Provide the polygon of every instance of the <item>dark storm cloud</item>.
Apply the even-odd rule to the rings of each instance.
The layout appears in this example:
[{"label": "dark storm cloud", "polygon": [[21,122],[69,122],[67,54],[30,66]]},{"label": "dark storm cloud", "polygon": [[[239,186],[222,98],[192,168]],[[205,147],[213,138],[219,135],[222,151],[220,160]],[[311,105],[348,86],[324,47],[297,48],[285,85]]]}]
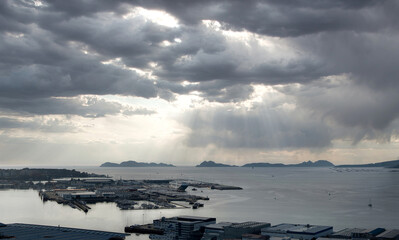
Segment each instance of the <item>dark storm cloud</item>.
[{"label": "dark storm cloud", "polygon": [[[297,36],[320,32],[335,32],[341,30],[372,31],[380,28],[363,29],[359,24],[369,27],[373,24],[364,21],[363,13],[368,16],[367,20],[374,22],[379,26],[388,23],[394,23],[394,16],[383,14],[396,6],[387,7],[388,3],[383,2],[378,4],[373,1],[350,2],[344,1],[322,1],[315,3],[311,1],[289,1],[285,2],[273,1],[268,2],[258,1],[243,2],[239,1],[132,1],[125,2],[121,1],[82,1],[78,4],[74,1],[49,1],[40,6],[25,5],[20,2],[5,1],[2,5],[7,9],[11,9],[13,19],[19,23],[34,23],[23,45],[19,43],[4,45],[3,56],[8,56],[3,63],[20,64],[26,67],[34,63],[40,63],[46,65],[40,72],[51,71],[50,75],[60,79],[65,79],[54,67],[62,68],[64,75],[71,77],[72,87],[76,86],[81,92],[62,87],[57,94],[57,86],[52,86],[57,96],[64,94],[106,94],[98,89],[104,89],[111,94],[125,94],[149,98],[158,95],[149,82],[136,80],[126,81],[131,73],[109,66],[105,66],[98,62],[120,57],[123,64],[133,67],[150,69],[163,80],[180,82],[184,80],[194,82],[226,80],[226,85],[259,83],[266,84],[282,84],[294,82],[305,83],[324,76],[342,73],[343,69],[326,68],[324,57],[315,61],[306,56],[299,59],[282,62],[268,62],[256,64],[250,68],[240,69],[239,52],[228,51],[224,36],[197,24],[203,19],[217,20],[234,28],[240,28],[271,36]],[[146,20],[139,16],[132,19],[121,19],[121,14],[126,13],[127,6],[140,6],[167,11],[180,19],[184,23],[194,24],[189,26],[183,25],[179,28],[167,28]],[[98,54],[87,63],[87,56],[81,63],[81,47]],[[101,77],[106,79],[96,82],[97,90],[89,89],[95,85],[84,81]],[[101,74],[88,74],[82,80],[79,76],[91,69]],[[160,46],[163,41],[175,43],[167,48]],[[152,70],[149,65],[150,61],[157,63],[158,67]],[[323,22],[326,18],[334,27],[327,27]],[[183,56],[189,56],[189,60],[183,61],[178,60]],[[31,10],[27,13],[20,12],[21,8]],[[288,34],[275,34],[282,29]],[[21,49],[9,54],[8,49]],[[181,43],[173,42],[177,38],[181,39]],[[213,89],[220,92],[227,89]],[[105,86],[101,84],[113,84],[113,86]],[[127,81],[131,86],[125,86]],[[23,21],[17,21],[20,17]]]},{"label": "dark storm cloud", "polygon": [[284,37],[289,36],[297,36],[328,31],[352,30],[357,31],[375,31],[386,28],[397,28],[398,14],[397,16],[398,5],[397,1],[377,0],[356,0],[350,1],[342,0],[332,1],[324,0],[320,1],[304,0],[296,1],[292,0],[286,1],[263,1],[255,0],[251,1],[229,0],[203,0],[199,1],[171,0],[164,1],[156,0],[110,1],[97,1],[93,0],[77,1],[46,1],[46,10],[62,13],[67,17],[86,16],[101,12],[114,12],[118,14],[124,13],[127,6],[140,6],[146,8],[165,11],[175,16],[182,22],[189,25],[196,25],[202,20],[207,19],[216,20],[224,23],[226,28],[245,29],[249,31],[267,35]]},{"label": "dark storm cloud", "polygon": [[[22,31],[18,28],[10,29],[0,35],[0,94],[5,97],[12,98],[38,98],[58,96],[74,96],[82,94],[115,94],[137,96],[147,98],[157,97],[157,88],[152,81],[138,75],[133,71],[109,64],[105,65],[101,63],[117,57],[136,56],[137,59],[130,60],[138,66],[147,65],[148,59],[140,61],[140,55],[152,51],[150,45],[157,44],[165,39],[163,35],[171,32],[154,30],[154,25],[144,23],[143,19],[136,24],[140,30],[135,31],[125,31],[132,26],[132,22],[115,22],[105,26],[109,19],[101,21],[98,19],[86,17],[67,19],[62,15],[57,15],[48,11],[49,6],[45,5],[38,7],[26,4],[22,1],[3,1],[1,5],[3,10],[8,13],[1,16],[12,18],[8,22],[13,22],[17,25],[24,25],[28,31]],[[84,51],[90,51],[90,54],[84,54]],[[104,24],[103,28],[98,24]],[[26,13],[25,9],[31,10]],[[31,17],[26,19],[27,14]]]},{"label": "dark storm cloud", "polygon": [[[171,30],[159,25],[146,21],[140,17],[128,20],[115,19],[112,14],[103,18],[94,15],[89,17],[85,16],[63,19],[46,14],[39,14],[36,18],[38,27],[33,26],[29,33],[20,37],[2,36],[3,85],[1,89],[4,96],[13,97],[30,97],[73,96],[81,94],[117,94],[139,96],[147,98],[158,96],[167,99],[173,99],[173,93],[184,93],[201,90],[204,97],[210,96],[209,100],[226,102],[231,95],[231,101],[244,100],[249,94],[242,93],[238,99],[237,94],[230,93],[239,87],[233,85],[243,86],[239,81],[250,79],[245,84],[253,82],[263,82],[265,69],[269,74],[265,76],[272,82],[275,75],[286,71],[276,66],[265,65],[241,72],[236,69],[241,64],[237,59],[225,60],[230,58],[229,53],[225,51],[225,38],[219,33],[215,33],[204,27],[196,28],[191,27]],[[159,76],[163,82],[173,81],[167,84],[161,82],[155,87],[152,82],[142,78],[129,71],[110,65],[100,64],[104,61],[114,58],[121,58],[121,63],[133,67],[148,67],[149,62],[156,62],[161,67],[154,69],[155,74]],[[209,81],[214,82],[223,82],[223,89],[217,85],[201,84],[197,87],[184,87],[174,83],[184,80],[195,82]],[[176,37],[181,39],[182,43],[166,48],[159,45],[165,40],[173,42]],[[176,59],[187,55],[193,59],[186,64],[179,63]],[[81,50],[86,50],[97,54],[95,55],[84,55]],[[242,88],[250,91],[249,85]],[[286,78],[291,83],[291,78]]]},{"label": "dark storm cloud", "polygon": [[44,18],[39,24],[42,28],[52,32],[56,37],[58,41],[66,42],[73,41],[85,44],[89,51],[93,51],[100,54],[106,58],[110,59],[115,58],[122,58],[124,63],[130,66],[139,67],[147,67],[147,64],[152,61],[157,62],[157,57],[162,48],[159,44],[165,41],[173,42],[175,38],[179,37],[181,32],[175,29],[171,29],[148,21],[141,17],[136,17],[132,19],[126,19],[116,18],[112,15],[105,17],[100,17],[96,16],[90,17],[84,16],[61,21],[49,22]]},{"label": "dark storm cloud", "polygon": [[61,45],[51,40],[51,35],[38,29],[36,33],[16,38],[2,35],[0,38],[0,56],[1,63],[0,67],[2,74],[0,77],[0,92],[2,96],[16,97],[72,96],[82,94],[115,94],[132,95],[146,97],[156,97],[156,90],[152,82],[142,78],[133,72],[110,65],[101,64],[104,58],[99,56],[87,55],[77,49],[67,45]]},{"label": "dark storm cloud", "polygon": [[231,0],[225,1],[221,0],[207,1],[186,1],[182,0],[170,1],[147,0],[145,1],[134,1],[135,4],[145,7],[165,10],[178,18],[185,23],[190,24],[198,24],[201,20],[206,19],[216,20],[224,23],[226,28],[231,28],[239,30],[243,29],[265,35],[282,37],[302,35],[328,31],[355,30],[356,31],[374,31],[384,28],[390,27],[397,28],[397,24],[398,17],[394,13],[398,8],[398,4],[394,1],[363,0],[355,1],[314,1],[310,0],[298,1],[247,1]]},{"label": "dark storm cloud", "polygon": [[346,73],[350,74],[350,78],[360,85],[367,86],[373,89],[389,88],[393,87],[398,88],[399,80],[399,70],[396,63],[399,62],[399,41],[396,40],[399,38],[399,32],[392,32],[384,34],[372,33],[341,32],[339,33],[325,33],[314,36],[307,36],[296,39],[295,43],[307,52],[312,51],[324,64],[325,68],[331,72],[334,71],[337,73]]},{"label": "dark storm cloud", "polygon": [[44,1],[46,6],[46,10],[49,11],[61,12],[67,14],[67,16],[71,17],[84,16],[101,12],[114,12],[121,13],[125,12],[124,8],[120,5],[125,1],[113,0],[115,1],[101,0],[72,0],[68,1],[58,0]]},{"label": "dark storm cloud", "polygon": [[34,18],[34,7],[33,2],[30,4],[25,2],[19,1],[10,1],[6,0],[0,2],[0,32],[6,31],[15,32],[28,32],[29,28],[26,24],[33,22]]}]

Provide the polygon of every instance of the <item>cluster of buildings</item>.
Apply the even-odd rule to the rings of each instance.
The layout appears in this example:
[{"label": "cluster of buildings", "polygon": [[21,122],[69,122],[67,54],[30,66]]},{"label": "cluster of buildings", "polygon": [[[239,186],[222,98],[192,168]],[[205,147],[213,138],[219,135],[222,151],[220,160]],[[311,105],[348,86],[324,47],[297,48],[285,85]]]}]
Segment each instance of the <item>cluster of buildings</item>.
[{"label": "cluster of buildings", "polygon": [[[272,226],[269,222],[251,222],[253,221],[239,223],[227,222],[222,222],[216,223],[216,218],[209,217],[187,216],[179,216],[170,218],[162,218],[153,221],[153,229],[149,239],[156,240],[349,240],[399,240],[399,229],[395,229],[373,228],[369,229],[355,228],[347,228],[337,232],[333,232],[333,227],[329,226],[325,226],[304,224],[291,224],[285,223]],[[36,239],[73,240],[122,240],[130,234],[62,227],[15,223],[11,224],[4,224],[0,223],[0,239],[12,239],[27,240]]]},{"label": "cluster of buildings", "polygon": [[60,204],[66,204],[74,208],[80,209],[86,212],[90,209],[86,204],[101,202],[115,202],[121,210],[142,209],[169,209],[178,207],[187,207],[184,205],[175,205],[174,202],[179,201],[189,203],[194,206],[199,207],[198,200],[210,200],[207,197],[189,194],[185,191],[188,185],[180,184],[171,184],[171,180],[115,180],[108,178],[83,178],[81,179],[59,179],[47,182],[39,192],[39,194],[44,201],[55,201]]},{"label": "cluster of buildings", "polygon": [[399,229],[395,229],[375,228],[366,229],[360,228],[346,228],[331,235],[331,238],[336,239],[371,239],[392,240],[398,240],[399,238]]},{"label": "cluster of buildings", "polygon": [[212,218],[191,216],[178,216],[180,217],[166,218],[162,218],[158,220],[153,221],[154,228],[163,230],[163,235],[151,234],[149,239],[163,240],[186,239],[201,239],[202,235],[203,228],[208,225],[216,223],[216,218]]},{"label": "cluster of buildings", "polygon": [[293,224],[285,223],[272,226],[269,222],[244,222],[240,223],[226,222],[222,222],[216,223],[216,218],[201,217],[193,216],[178,216],[180,217],[164,218],[153,221],[153,228],[161,230],[162,234],[151,234],[149,239],[158,240],[220,240],[224,239],[235,240],[254,240],[258,239],[271,240],[343,240],[347,239],[358,240],[399,240],[399,229],[394,229],[375,228],[371,229],[348,228],[334,233],[332,226],[327,226],[303,224]]}]

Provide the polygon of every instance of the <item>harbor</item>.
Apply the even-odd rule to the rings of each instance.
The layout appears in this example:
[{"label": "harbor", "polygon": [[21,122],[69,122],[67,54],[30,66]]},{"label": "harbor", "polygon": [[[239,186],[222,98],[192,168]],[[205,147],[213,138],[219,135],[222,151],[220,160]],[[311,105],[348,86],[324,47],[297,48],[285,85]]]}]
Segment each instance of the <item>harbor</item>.
[{"label": "harbor", "polygon": [[[214,183],[199,181],[188,179],[155,179],[133,180],[115,179],[101,175],[82,173],[76,171],[68,172],[68,170],[62,171],[58,171],[55,173],[72,173],[77,176],[83,177],[69,177],[49,179],[45,181],[32,181],[32,179],[41,180],[40,176],[41,170],[28,169],[20,171],[12,171],[2,172],[3,179],[0,179],[3,189],[36,189],[43,202],[50,201],[56,202],[87,213],[92,208],[88,205],[105,202],[114,202],[120,210],[140,210],[163,209],[186,208],[196,209],[205,206],[204,201],[208,201],[210,197],[202,195],[203,189],[220,190],[242,190],[242,188]],[[50,170],[42,170],[47,174]],[[56,174],[57,178],[63,175]],[[11,172],[12,175],[5,173]]]},{"label": "harbor", "polygon": [[[191,194],[186,191],[190,184],[183,180],[179,180],[176,188],[176,181],[151,181],[121,180],[114,181],[107,179],[103,181],[97,180],[95,184],[90,180],[88,184],[85,179],[72,179],[69,181],[64,181],[52,183],[52,187],[39,191],[39,195],[43,201],[54,201],[60,204],[68,205],[72,207],[83,211],[88,212],[91,208],[86,204],[93,204],[103,202],[114,202],[122,210],[162,209],[185,208],[191,208],[196,209],[200,207],[204,207],[203,201],[208,201],[210,197]],[[233,189],[229,186],[207,183],[205,184],[194,184],[198,188],[206,188],[218,190],[228,190]],[[213,186],[217,186],[215,189]]]}]

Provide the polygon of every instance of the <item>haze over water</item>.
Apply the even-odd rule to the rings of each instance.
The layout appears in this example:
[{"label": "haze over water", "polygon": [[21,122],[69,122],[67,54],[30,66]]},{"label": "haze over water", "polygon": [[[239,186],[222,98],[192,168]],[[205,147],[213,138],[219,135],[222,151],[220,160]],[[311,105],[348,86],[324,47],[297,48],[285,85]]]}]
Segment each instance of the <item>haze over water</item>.
[{"label": "haze over water", "polygon": [[[205,202],[205,207],[200,209],[137,210],[121,211],[112,203],[106,203],[91,205],[92,209],[86,214],[75,209],[52,202],[42,203],[36,191],[30,190],[0,190],[1,205],[0,212],[4,223],[20,222],[55,225],[113,231],[122,231],[125,225],[149,223],[162,216],[170,217],[178,215],[191,215],[216,217],[218,221],[264,221],[276,224],[285,222],[310,224],[331,225],[337,230],[347,227],[375,227],[398,228],[399,218],[399,172],[380,168],[358,169],[300,168],[205,168],[186,167],[166,168],[94,168],[75,168],[79,170],[110,175],[117,179],[193,179],[243,187],[242,191],[222,191],[206,189],[202,191],[191,192],[191,188],[186,189],[189,193],[207,196],[211,199]],[[146,239],[146,236],[138,237],[134,236],[130,239]],[[368,207],[369,201],[373,204],[372,208]]]}]

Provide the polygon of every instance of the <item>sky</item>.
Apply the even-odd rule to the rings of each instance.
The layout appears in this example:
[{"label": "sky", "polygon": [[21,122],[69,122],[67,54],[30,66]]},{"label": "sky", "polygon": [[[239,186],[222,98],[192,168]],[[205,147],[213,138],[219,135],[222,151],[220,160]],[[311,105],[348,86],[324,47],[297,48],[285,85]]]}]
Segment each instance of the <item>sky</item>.
[{"label": "sky", "polygon": [[239,165],[251,162],[294,163],[324,159],[337,164],[378,162],[399,159],[399,1],[378,0],[300,0],[296,1],[180,0],[51,0],[1,0],[0,6],[0,165],[50,165],[98,165],[104,162],[119,162],[130,160],[145,162],[161,162],[184,166],[195,165],[206,160]]}]

